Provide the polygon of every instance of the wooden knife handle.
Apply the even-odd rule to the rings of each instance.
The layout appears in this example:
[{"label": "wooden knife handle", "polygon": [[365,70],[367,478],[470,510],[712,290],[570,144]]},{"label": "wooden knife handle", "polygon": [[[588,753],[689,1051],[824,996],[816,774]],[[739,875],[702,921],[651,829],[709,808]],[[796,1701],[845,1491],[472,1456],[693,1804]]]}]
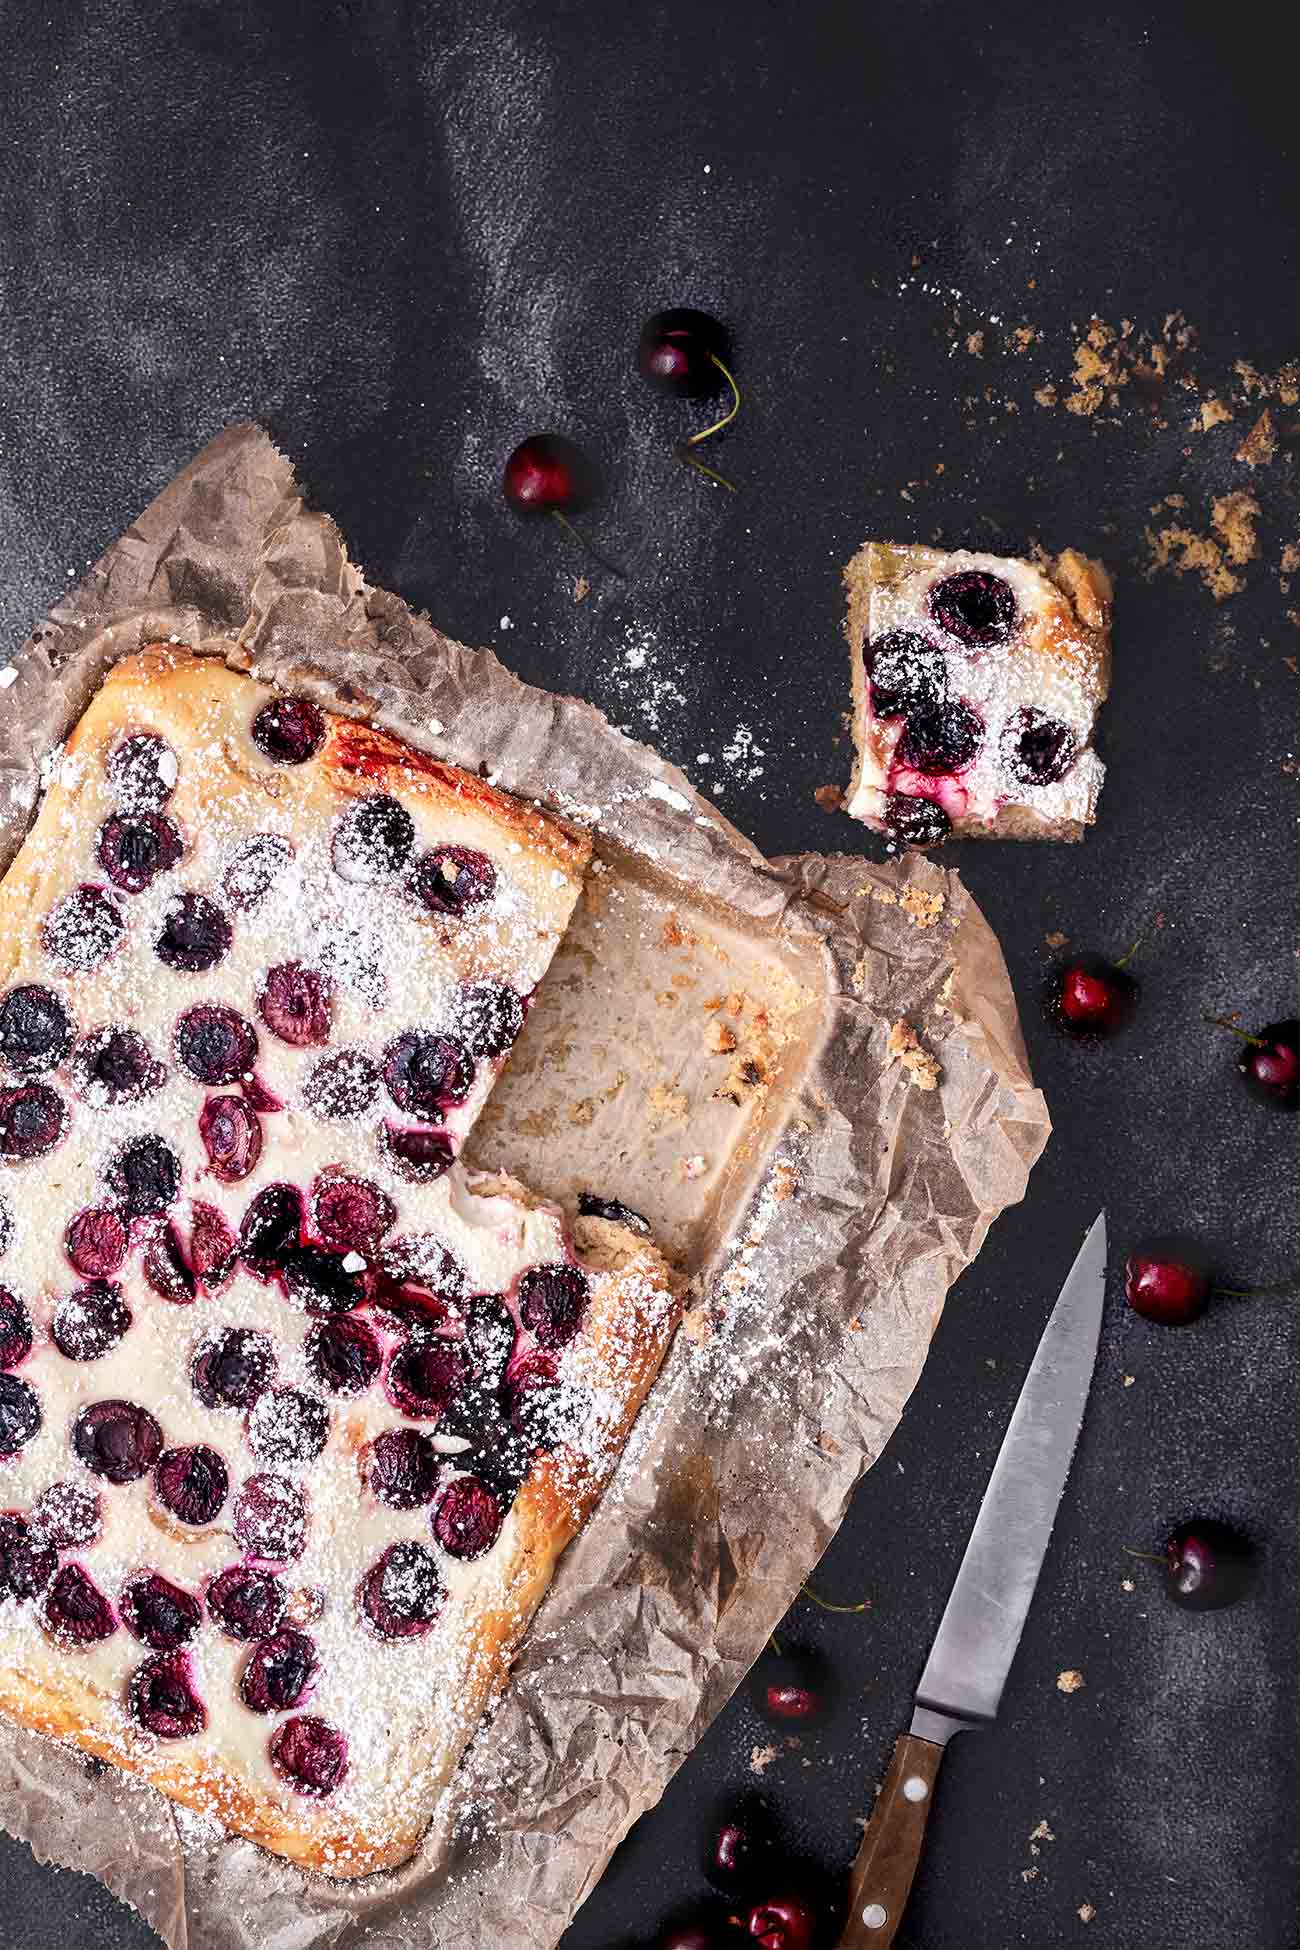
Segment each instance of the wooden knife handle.
[{"label": "wooden knife handle", "polygon": [[888,1950],[901,1923],[917,1869],[936,1780],[945,1748],[909,1733],[901,1736],[851,1874],[848,1918],[838,1950]]}]

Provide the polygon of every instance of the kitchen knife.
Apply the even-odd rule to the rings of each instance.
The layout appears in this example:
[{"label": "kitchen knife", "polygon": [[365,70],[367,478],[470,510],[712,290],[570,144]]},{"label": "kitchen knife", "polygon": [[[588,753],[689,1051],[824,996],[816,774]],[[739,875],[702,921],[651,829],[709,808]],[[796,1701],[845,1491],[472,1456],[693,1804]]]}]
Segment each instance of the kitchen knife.
[{"label": "kitchen knife", "polygon": [[1094,1221],[1062,1289],[1022,1388],[917,1691],[910,1731],[900,1737],[852,1873],[849,1914],[839,1950],[886,1950],[901,1923],[917,1868],[935,1782],[947,1742],[955,1733],[992,1724],[1030,1605],[1079,1433],[1096,1357],[1104,1295],[1106,1232],[1104,1212]]}]

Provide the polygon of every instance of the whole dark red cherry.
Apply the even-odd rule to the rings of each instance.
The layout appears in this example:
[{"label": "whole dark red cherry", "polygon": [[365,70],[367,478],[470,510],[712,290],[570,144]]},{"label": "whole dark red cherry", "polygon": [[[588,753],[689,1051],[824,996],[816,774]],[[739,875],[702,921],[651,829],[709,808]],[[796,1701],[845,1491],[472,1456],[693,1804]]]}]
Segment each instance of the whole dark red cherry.
[{"label": "whole dark red cherry", "polygon": [[687,307],[675,307],[657,313],[645,323],[638,342],[637,363],[641,375],[654,386],[683,398],[700,398],[720,390],[726,382],[718,361],[728,359],[727,335],[719,320],[702,311]]},{"label": "whole dark red cherry", "polygon": [[1076,1037],[1104,1037],[1115,1033],[1126,1024],[1136,1003],[1138,988],[1134,979],[1124,968],[1096,956],[1077,957],[1056,970],[1049,982],[1048,1008],[1061,1030]]},{"label": "whole dark red cherry", "polygon": [[752,1797],[737,1806],[733,1806],[711,1834],[703,1863],[705,1876],[722,1892],[734,1897],[756,1892],[754,1886],[757,1878],[770,1871],[775,1843],[771,1820],[764,1806]]},{"label": "whole dark red cherry", "polygon": [[751,1674],[751,1693],[758,1712],[771,1724],[791,1730],[814,1725],[824,1717],[829,1703],[827,1677],[825,1665],[816,1654],[801,1648],[789,1648],[779,1652],[768,1650],[762,1656]]},{"label": "whole dark red cherry", "polygon": [[1300,1108],[1300,1020],[1290,1019],[1274,1022],[1252,1032],[1243,1031],[1234,1023],[1224,1018],[1209,1018],[1215,1023],[1230,1030],[1241,1041],[1236,1065],[1250,1093],[1260,1100],[1292,1112]]},{"label": "whole dark red cherry", "polygon": [[560,435],[540,434],[528,437],[513,450],[505,465],[502,487],[506,501],[517,514],[574,514],[587,505],[592,493],[592,473],[586,457],[574,443]]},{"label": "whole dark red cherry", "polygon": [[1251,1579],[1254,1556],[1246,1539],[1228,1524],[1209,1518],[1197,1518],[1179,1525],[1167,1538],[1164,1547],[1166,1593],[1173,1603],[1184,1609],[1200,1611],[1222,1609],[1236,1602],[1245,1594]]},{"label": "whole dark red cherry", "polygon": [[747,1923],[749,1935],[762,1950],[811,1950],[818,1921],[813,1910],[802,1898],[791,1895],[778,1895],[756,1903],[750,1911]]},{"label": "whole dark red cherry", "polygon": [[1198,1317],[1204,1310],[1210,1294],[1210,1280],[1206,1266],[1190,1248],[1156,1242],[1127,1257],[1125,1264],[1125,1295],[1129,1306],[1144,1318],[1166,1325],[1184,1325]]}]

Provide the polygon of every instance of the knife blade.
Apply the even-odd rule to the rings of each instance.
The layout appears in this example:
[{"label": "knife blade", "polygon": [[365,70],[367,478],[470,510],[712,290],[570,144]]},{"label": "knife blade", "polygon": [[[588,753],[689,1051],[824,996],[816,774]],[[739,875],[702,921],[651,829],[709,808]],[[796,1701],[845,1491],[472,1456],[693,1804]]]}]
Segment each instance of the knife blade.
[{"label": "knife blade", "polygon": [[1056,1302],[1021,1390],[916,1693],[911,1729],[900,1738],[852,1873],[849,1915],[839,1950],[886,1950],[899,1926],[916,1872],[933,1789],[947,1741],[957,1732],[992,1724],[1024,1626],[1076,1447],[1096,1359],[1105,1289],[1106,1228],[1104,1211],[1091,1226]]}]

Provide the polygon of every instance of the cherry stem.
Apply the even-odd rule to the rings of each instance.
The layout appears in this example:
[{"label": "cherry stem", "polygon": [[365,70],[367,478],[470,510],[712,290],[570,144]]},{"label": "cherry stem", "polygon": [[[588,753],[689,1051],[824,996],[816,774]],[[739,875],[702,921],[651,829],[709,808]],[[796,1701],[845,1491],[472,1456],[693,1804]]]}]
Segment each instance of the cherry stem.
[{"label": "cherry stem", "polygon": [[1210,1024],[1223,1027],[1248,1044],[1255,1047],[1265,1047],[1265,1039],[1248,1033],[1226,1018],[1207,1016],[1203,1019]]},{"label": "cherry stem", "polygon": [[675,450],[675,457],[689,465],[701,474],[732,493],[737,492],[735,484],[710,467],[689,451],[689,443],[685,443]]},{"label": "cherry stem", "polygon": [[549,511],[556,520],[569,534],[575,538],[592,559],[608,572],[621,580],[627,580],[626,572],[602,553],[560,509],[553,509]]},{"label": "cherry stem", "polygon": [[867,1600],[854,1604],[838,1604],[825,1599],[807,1585],[801,1585],[800,1590],[802,1594],[825,1612],[837,1614],[856,1614],[866,1612],[872,1608],[872,1601]]},{"label": "cherry stem", "polygon": [[1125,968],[1132,959],[1142,944],[1144,937],[1138,937],[1123,956],[1115,964],[1116,968],[1121,969]]},{"label": "cherry stem", "polygon": [[781,1647],[774,1633],[769,1635],[768,1645],[777,1658],[782,1656],[782,1652]]},{"label": "cherry stem", "polygon": [[1126,1554],[1140,1561],[1164,1566],[1166,1562],[1165,1556],[1137,1550],[1127,1546],[1122,1547]]},{"label": "cherry stem", "polygon": [[1300,1293],[1300,1281],[1293,1281],[1286,1284],[1270,1286],[1256,1286],[1239,1289],[1216,1285],[1213,1290],[1218,1294],[1230,1297],[1286,1297]]},{"label": "cherry stem", "polygon": [[731,389],[732,401],[727,412],[709,426],[690,436],[676,451],[676,457],[695,468],[698,472],[732,493],[737,492],[735,484],[700,461],[690,450],[730,425],[741,405],[741,393],[732,373],[715,353],[709,353],[711,362],[723,376]]}]

